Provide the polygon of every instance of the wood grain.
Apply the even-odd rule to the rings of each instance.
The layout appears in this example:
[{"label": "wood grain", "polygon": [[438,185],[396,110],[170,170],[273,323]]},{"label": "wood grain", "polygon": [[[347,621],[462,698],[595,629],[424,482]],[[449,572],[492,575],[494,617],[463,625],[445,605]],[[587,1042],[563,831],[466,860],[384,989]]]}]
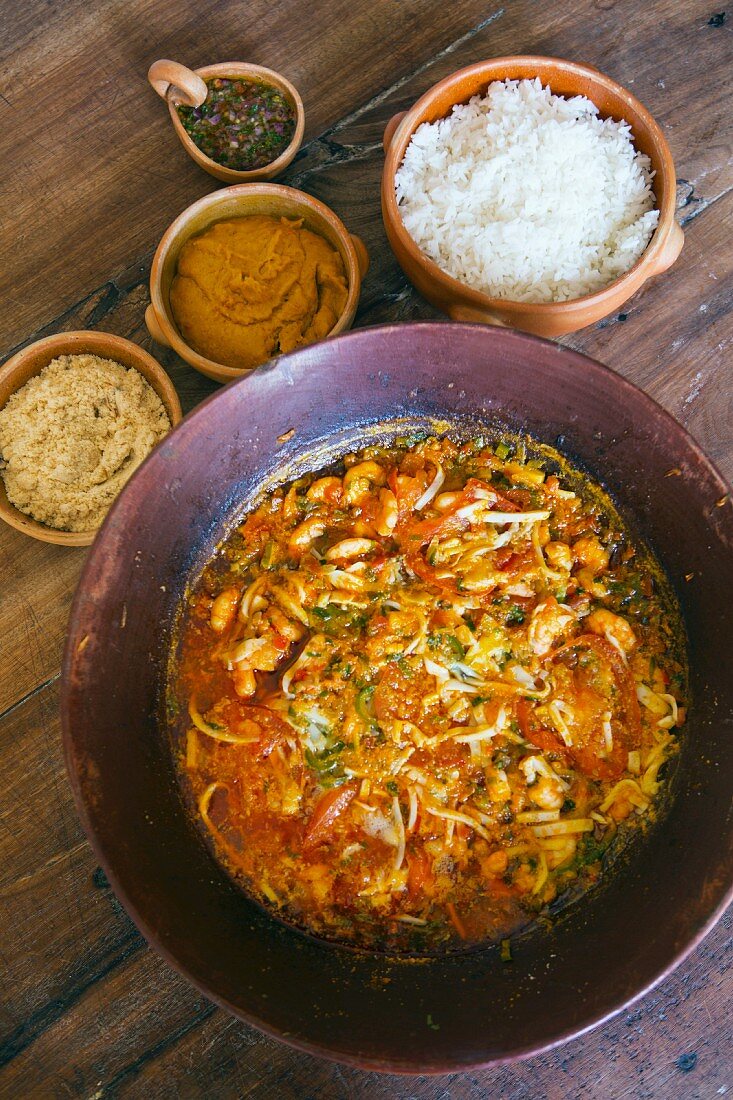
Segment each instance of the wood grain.
[{"label": "wood grain", "polygon": [[[5,296],[0,321],[0,346],[9,350],[50,331],[95,326],[136,339],[165,363],[188,410],[216,387],[148,339],[143,324],[150,256],[163,229],[183,207],[216,185],[187,160],[143,75],[151,59],[168,54],[194,65],[230,56],[282,68],[304,95],[308,120],[307,143],[286,179],[325,200],[369,246],[373,263],[364,285],[357,324],[439,317],[408,285],[388,248],[378,209],[384,123],[444,75],[485,56],[522,52],[555,54],[592,63],[632,89],[665,127],[678,168],[678,212],[688,237],[673,271],[646,286],[621,314],[564,341],[607,363],[646,389],[689,428],[729,478],[733,477],[733,392],[726,367],[733,339],[733,211],[729,93],[732,56],[730,22],[698,2],[584,0],[574,5],[526,0],[486,6],[472,0],[442,6],[433,0],[337,0],[303,10],[295,3],[239,5],[230,0],[203,9],[191,1],[114,0],[104,6],[34,0],[20,7],[0,1],[0,162],[9,217],[0,226]],[[3,527],[0,537],[0,929],[0,1096],[108,1097],[398,1097],[529,1100],[715,1097],[733,1089],[733,1036],[728,1007],[733,989],[731,913],[676,973],[629,1012],[553,1053],[510,1067],[448,1077],[407,1079],[361,1073],[292,1051],[218,1011],[149,950],[112,894],[81,832],[63,770],[57,710],[59,660],[70,600],[85,553],[43,545]]]}]

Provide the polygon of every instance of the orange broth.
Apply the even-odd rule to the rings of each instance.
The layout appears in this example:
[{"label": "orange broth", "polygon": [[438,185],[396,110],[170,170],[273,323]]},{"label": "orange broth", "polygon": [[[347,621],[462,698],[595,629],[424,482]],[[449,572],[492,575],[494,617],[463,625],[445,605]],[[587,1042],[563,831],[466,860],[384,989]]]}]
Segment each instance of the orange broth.
[{"label": "orange broth", "polygon": [[320,936],[389,951],[431,952],[508,936],[609,872],[609,856],[652,817],[659,794],[659,769],[677,748],[676,729],[684,720],[686,674],[681,623],[657,564],[625,528],[602,491],[548,450],[530,460],[524,443],[421,439],[347,455],[339,468],[309,475],[268,495],[228,540],[195,586],[184,609],[170,696],[188,716],[174,735],[183,793],[215,854],[249,894],[289,921]]}]

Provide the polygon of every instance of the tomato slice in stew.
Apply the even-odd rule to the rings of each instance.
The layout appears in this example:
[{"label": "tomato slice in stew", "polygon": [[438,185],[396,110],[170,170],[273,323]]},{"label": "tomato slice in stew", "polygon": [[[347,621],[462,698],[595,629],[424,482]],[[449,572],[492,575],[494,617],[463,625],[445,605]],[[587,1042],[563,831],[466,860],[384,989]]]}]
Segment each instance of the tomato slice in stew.
[{"label": "tomato slice in stew", "polygon": [[328,839],[329,830],[335,821],[349,805],[358,792],[358,783],[346,783],[341,786],[332,788],[324,793],[317,802],[303,836],[303,846],[305,850],[314,848]]},{"label": "tomato slice in stew", "polygon": [[[535,709],[527,699],[520,700],[516,706],[517,718],[524,737],[542,750],[553,753],[566,762],[572,761],[582,773],[594,779],[615,780],[622,774],[627,766],[628,752],[640,744],[641,722],[633,678],[620,655],[608,641],[593,634],[584,634],[551,653],[548,660],[565,665],[565,672],[555,692],[558,700],[567,702],[570,711],[579,713],[582,720],[572,727],[573,743],[567,746],[557,733],[540,720]],[[606,726],[610,727],[611,744],[609,748]],[[583,651],[587,651],[591,659],[581,660]]]},{"label": "tomato slice in stew", "polygon": [[408,878],[407,883],[409,893],[413,896],[428,891],[434,879],[431,861],[424,850],[420,849],[412,852],[407,856],[408,868]]},{"label": "tomato slice in stew", "polygon": [[517,701],[516,708],[516,713],[522,736],[528,741],[544,752],[557,757],[565,763],[570,763],[570,754],[568,748],[557,733],[542,722],[529,699],[522,698]]}]

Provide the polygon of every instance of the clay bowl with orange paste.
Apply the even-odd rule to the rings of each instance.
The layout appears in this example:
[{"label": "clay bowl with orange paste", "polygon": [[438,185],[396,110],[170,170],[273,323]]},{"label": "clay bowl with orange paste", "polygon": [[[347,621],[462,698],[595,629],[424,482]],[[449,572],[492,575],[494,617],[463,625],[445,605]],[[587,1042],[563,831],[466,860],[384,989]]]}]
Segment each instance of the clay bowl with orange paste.
[{"label": "clay bowl with orange paste", "polygon": [[[649,112],[630,92],[594,68],[569,61],[541,56],[510,56],[480,62],[456,72],[429,89],[409,111],[397,114],[388,122],[384,134],[385,159],[381,189],[382,215],[389,242],[402,269],[416,288],[426,299],[454,320],[474,321],[515,328],[542,336],[557,337],[591,325],[619,309],[651,277],[666,271],[677,259],[685,238],[675,219],[676,177],[671,153],[663,132]],[[598,107],[601,117],[627,121],[630,125],[635,147],[649,157],[654,174],[653,187],[660,219],[645,252],[628,272],[597,292],[564,302],[530,303],[497,298],[473,288],[446,273],[420,249],[403,224],[395,193],[395,176],[415,131],[424,122],[432,123],[449,115],[454,105],[464,103],[476,95],[484,95],[490,82],[537,78],[555,94],[567,97],[583,95]]]},{"label": "clay bowl with orange paste", "polygon": [[[139,346],[120,336],[95,330],[81,330],[59,333],[34,342],[12,356],[0,369],[0,408],[4,407],[12,395],[59,356],[89,354],[112,360],[127,368],[135,368],[153,388],[163,404],[172,427],[180,422],[182,414],[178,395],[168,375],[156,360]],[[0,477],[0,518],[16,529],[43,542],[67,546],[89,546],[96,536],[96,530],[77,532],[59,530],[37,521],[14,506],[8,499],[4,484]]]},{"label": "clay bowl with orange paste", "polygon": [[170,291],[177,268],[178,258],[185,243],[221,220],[266,214],[273,217],[303,218],[303,226],[324,238],[341,256],[347,281],[348,293],[342,313],[329,334],[329,338],[350,328],[356,315],[362,280],[369,267],[369,257],[363,241],[348,230],[332,210],[314,197],[293,188],[275,184],[259,183],[237,185],[214,192],[196,201],[179,215],[164,234],[154,255],[150,277],[150,303],[144,317],[149,333],[156,342],[171,348],[192,367],[217,382],[227,382],[251,372],[246,369],[220,364],[202,355],[185,342],[176,323],[170,304]]},{"label": "clay bowl with orange paste", "polygon": [[[305,114],[302,100],[296,88],[281,74],[268,68],[243,62],[227,62],[210,65],[193,70],[173,60],[161,59],[152,64],[148,72],[148,79],[152,87],[166,101],[174,129],[185,150],[198,166],[214,177],[228,184],[270,180],[284,171],[294,159],[302,143],[305,126]],[[262,167],[248,170],[237,170],[221,164],[206,155],[190,137],[182,123],[177,108],[181,106],[201,106],[209,92],[205,80],[216,77],[234,79],[238,78],[270,85],[283,94],[292,109],[295,121],[295,129],[290,142],[278,157]]]}]

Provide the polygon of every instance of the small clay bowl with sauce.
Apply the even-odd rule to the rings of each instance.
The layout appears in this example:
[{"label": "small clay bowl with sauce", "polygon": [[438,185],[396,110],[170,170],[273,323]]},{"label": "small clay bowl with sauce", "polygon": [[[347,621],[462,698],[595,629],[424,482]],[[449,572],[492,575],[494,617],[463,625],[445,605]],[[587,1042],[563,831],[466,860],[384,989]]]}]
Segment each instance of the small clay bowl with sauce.
[{"label": "small clay bowl with sauce", "polygon": [[[115,361],[125,367],[137,370],[152,387],[162,402],[173,428],[182,420],[182,412],[177,393],[168,375],[154,358],[133,342],[116,335],[94,330],[82,330],[59,333],[32,343],[11,357],[0,369],[0,410],[6,405],[11,396],[19,390],[33,377],[41,373],[52,360],[63,355],[90,354]],[[25,534],[47,543],[76,547],[91,545],[96,535],[96,530],[73,532],[56,529],[39,522],[17,509],[8,499],[4,483],[0,476],[0,519]]]},{"label": "small clay bowl with sauce", "polygon": [[[148,72],[148,80],[156,92],[166,101],[174,128],[183,146],[194,161],[209,174],[226,183],[256,182],[273,179],[290,165],[302,143],[305,125],[305,114],[302,100],[296,88],[282,75],[265,67],[239,62],[226,62],[207,66],[192,70],[181,64],[167,59],[160,59],[152,64]],[[208,95],[207,79],[216,77],[248,80],[272,86],[283,95],[293,111],[295,126],[292,138],[281,154],[264,166],[249,170],[238,170],[219,163],[211,158],[200,149],[186,131],[178,112],[178,106],[200,107]]]},{"label": "small clay bowl with sauce", "polygon": [[[666,271],[676,260],[684,243],[684,234],[675,220],[676,176],[671,153],[663,132],[646,108],[627,90],[592,67],[555,58],[535,56],[510,56],[480,62],[454,73],[429,89],[410,110],[393,116],[384,130],[385,161],[382,178],[381,195],[383,220],[390,244],[405,274],[424,297],[453,320],[479,322],[515,328],[541,336],[555,337],[579,330],[617,311],[651,277]],[[566,97],[585,96],[598,107],[601,117],[628,121],[636,148],[649,157],[654,174],[653,186],[659,217],[657,228],[643,254],[630,270],[601,290],[567,301],[533,303],[497,298],[475,289],[446,273],[423,252],[404,226],[395,194],[395,176],[415,131],[424,122],[431,123],[449,116],[454,105],[466,103],[475,95],[484,95],[490,82],[537,78],[555,94]]]},{"label": "small clay bowl with sauce", "polygon": [[363,240],[349,232],[334,212],[314,197],[293,188],[275,184],[262,183],[240,185],[216,191],[196,201],[179,215],[164,234],[154,255],[150,277],[150,304],[146,310],[145,321],[151,336],[158,343],[171,348],[192,367],[217,382],[228,382],[250,372],[246,369],[220,364],[198,353],[185,342],[176,323],[170,304],[170,289],[177,270],[178,257],[185,243],[219,221],[256,215],[268,215],[274,217],[302,218],[305,227],[321,236],[340,254],[346,275],[348,290],[346,304],[337,322],[328,334],[328,339],[350,328],[356,315],[362,279],[369,267],[369,258]]}]

